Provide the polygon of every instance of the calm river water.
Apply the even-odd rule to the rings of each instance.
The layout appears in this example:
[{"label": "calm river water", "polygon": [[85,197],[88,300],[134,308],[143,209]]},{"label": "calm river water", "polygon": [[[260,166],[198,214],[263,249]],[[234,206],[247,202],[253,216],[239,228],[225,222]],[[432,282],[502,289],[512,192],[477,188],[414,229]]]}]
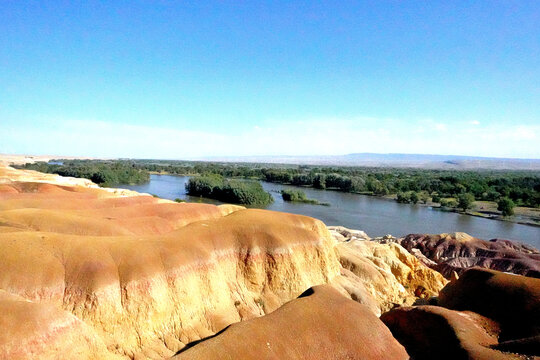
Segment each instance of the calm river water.
[{"label": "calm river water", "polygon": [[[397,236],[401,236],[411,233],[437,233],[461,231],[482,239],[502,238],[521,241],[540,248],[540,228],[536,227],[475,217],[448,212],[444,212],[427,207],[418,205],[400,204],[392,200],[355,194],[306,188],[302,188],[308,197],[323,202],[330,203],[331,206],[325,206],[284,202],[278,192],[285,188],[298,188],[293,186],[262,182],[264,189],[273,195],[275,202],[265,209],[305,215],[317,218],[329,225],[341,225],[349,228],[363,230],[372,237],[390,234]],[[178,198],[191,202],[203,201],[207,203],[220,204],[219,201],[186,195],[185,186],[190,177],[182,176],[160,175],[151,175],[150,182],[142,185],[122,186],[139,192],[154,194],[160,197],[173,200]]]}]

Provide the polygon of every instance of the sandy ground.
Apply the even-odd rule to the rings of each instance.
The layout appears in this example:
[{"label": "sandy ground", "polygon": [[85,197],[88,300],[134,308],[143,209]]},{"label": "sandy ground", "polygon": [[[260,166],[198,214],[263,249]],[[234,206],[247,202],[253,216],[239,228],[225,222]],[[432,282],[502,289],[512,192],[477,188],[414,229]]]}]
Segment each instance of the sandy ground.
[{"label": "sandy ground", "polygon": [[53,155],[27,155],[23,154],[19,155],[15,154],[0,154],[0,164],[7,165],[12,165],[10,164],[18,165],[28,163],[40,162],[41,161],[47,162],[54,159],[96,159],[98,158],[86,157],[63,156]]}]

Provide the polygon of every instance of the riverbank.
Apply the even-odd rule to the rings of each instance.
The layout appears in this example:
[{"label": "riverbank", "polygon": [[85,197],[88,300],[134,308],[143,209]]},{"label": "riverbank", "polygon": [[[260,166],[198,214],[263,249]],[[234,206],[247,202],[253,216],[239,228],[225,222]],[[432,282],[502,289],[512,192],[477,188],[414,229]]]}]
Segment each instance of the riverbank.
[{"label": "riverbank", "polygon": [[533,226],[540,227],[540,209],[523,207],[514,207],[514,216],[503,216],[501,212],[497,208],[497,203],[486,201],[475,201],[471,209],[464,212],[458,209],[446,210],[462,214],[488,219]]},{"label": "riverbank", "polygon": [[[539,248],[540,231],[539,227],[501,221],[492,221],[488,219],[451,212],[439,211],[423,204],[421,205],[402,204],[391,199],[374,196],[361,196],[357,194],[338,191],[329,191],[305,187],[301,187],[308,198],[330,204],[330,207],[301,203],[286,202],[282,199],[281,191],[285,189],[298,190],[296,186],[273,183],[261,181],[264,190],[271,193],[275,200],[273,204],[262,208],[270,210],[305,215],[319,219],[328,225],[341,225],[351,229],[362,229],[372,236],[383,236],[390,233],[396,236],[404,236],[410,233],[435,234],[446,232],[462,231],[482,239],[504,238],[528,243]],[[190,178],[185,176],[163,175],[151,175],[151,181],[145,185],[127,186],[127,188],[144,193],[156,194],[162,198],[173,200],[178,198],[190,202],[201,202],[215,204],[222,203],[215,200],[189,196],[184,188]]]},{"label": "riverbank", "polygon": [[[471,209],[464,211],[457,208],[452,208],[441,206],[441,204],[433,202],[422,203],[418,203],[415,205],[420,206],[429,207],[435,210],[482,218],[486,219],[531,226],[540,227],[540,209],[523,207],[514,207],[514,215],[510,216],[503,216],[501,211],[497,210],[497,203],[488,201],[475,201],[472,205]],[[384,197],[390,200],[393,199],[390,195]]]},{"label": "riverbank", "polygon": [[[503,216],[501,211],[497,210],[497,203],[489,201],[474,201],[471,208],[466,211],[461,210],[457,208],[444,207],[440,203],[429,201],[425,203],[419,202],[415,204],[415,206],[428,207],[436,210],[487,219],[524,225],[540,227],[540,208],[518,207],[514,207],[514,215],[510,216]],[[358,194],[360,195],[364,195],[387,199],[390,201],[396,201],[396,194],[380,196],[372,194]]]},{"label": "riverbank", "polygon": [[[489,201],[475,201],[471,209],[465,211],[455,208],[442,207],[440,203],[428,201],[425,203],[419,202],[413,205],[415,206],[428,207],[436,210],[475,217],[491,220],[495,220],[503,222],[540,227],[540,209],[525,207],[514,207],[515,215],[504,217],[501,212],[497,209],[497,203]],[[396,201],[397,194],[383,195],[377,195],[371,192],[350,192],[350,194],[361,195],[387,200]],[[198,174],[188,174],[180,175],[164,171],[149,171],[150,174],[157,175],[182,176],[198,176]],[[290,184],[274,183],[279,185],[301,189],[309,189],[320,190],[309,186],[299,186]],[[340,193],[346,193],[336,188],[327,188],[319,191],[329,191]],[[260,179],[251,179],[261,181]],[[326,202],[322,205],[328,205]]]}]

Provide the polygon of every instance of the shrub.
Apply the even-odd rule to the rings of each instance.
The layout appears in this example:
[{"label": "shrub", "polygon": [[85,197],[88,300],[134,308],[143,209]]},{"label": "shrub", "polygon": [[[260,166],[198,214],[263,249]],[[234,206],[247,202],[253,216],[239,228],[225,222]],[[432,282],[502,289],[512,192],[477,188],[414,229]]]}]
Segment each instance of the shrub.
[{"label": "shrub", "polygon": [[307,198],[306,194],[303,191],[299,190],[286,189],[281,191],[282,197],[284,201],[299,202],[307,203],[317,205],[324,205],[329,206],[329,204],[327,203],[320,203],[319,201],[312,199]]},{"label": "shrub", "polygon": [[286,189],[281,191],[282,197],[284,201],[302,201],[307,200],[307,196],[306,195],[303,191],[297,190]]},{"label": "shrub", "polygon": [[224,184],[224,178],[219,175],[211,174],[213,175],[205,175],[198,177],[194,177],[190,178],[187,184],[185,185],[187,193],[194,196],[201,196],[209,198],[215,198],[214,190],[223,188]]},{"label": "shrub", "polygon": [[442,207],[453,208],[457,206],[458,204],[456,200],[454,199],[449,199],[443,198],[439,200]]},{"label": "shrub", "polygon": [[55,173],[64,176],[83,178],[89,179],[95,183],[102,186],[117,186],[123,184],[141,184],[150,181],[150,176],[147,170],[137,168],[131,162],[96,160],[97,161],[84,160],[62,161],[62,165],[56,164],[49,164],[41,162],[34,164],[26,164],[23,168],[34,169],[42,172]]},{"label": "shrub", "polygon": [[352,180],[352,186],[351,191],[355,192],[359,192],[366,191],[366,182],[363,178],[359,177],[353,177]]},{"label": "shrub", "polygon": [[423,192],[420,192],[419,196],[419,200],[424,204],[426,204],[428,202],[429,198],[429,196],[427,192],[425,191],[421,191]]},{"label": "shrub", "polygon": [[471,208],[475,200],[474,195],[470,193],[463,193],[458,196],[458,207],[465,211],[470,208]]},{"label": "shrub", "polygon": [[313,180],[313,185],[315,188],[322,189],[326,189],[326,175],[324,174],[319,173],[317,174],[316,174]]},{"label": "shrub", "polygon": [[514,214],[514,210],[515,204],[512,200],[506,197],[502,197],[497,201],[498,208],[502,213],[503,216],[509,216]]},{"label": "shrub", "polygon": [[234,180],[225,180],[222,176],[216,174],[190,178],[186,186],[186,190],[189,195],[196,196],[201,196],[216,199],[225,202],[242,204],[247,205],[267,205],[273,202],[272,196],[264,190],[259,182]]},{"label": "shrub", "polygon": [[397,195],[397,202],[402,203],[409,203],[410,201],[410,193],[406,192],[399,192]]},{"label": "shrub", "polygon": [[313,180],[309,174],[297,174],[293,175],[291,183],[298,186],[310,186],[313,184]]},{"label": "shrub", "polygon": [[222,196],[220,200],[228,202],[250,205],[267,205],[273,202],[272,196],[262,188],[262,186],[259,182],[247,181],[231,180],[225,182],[225,186],[221,190]]}]

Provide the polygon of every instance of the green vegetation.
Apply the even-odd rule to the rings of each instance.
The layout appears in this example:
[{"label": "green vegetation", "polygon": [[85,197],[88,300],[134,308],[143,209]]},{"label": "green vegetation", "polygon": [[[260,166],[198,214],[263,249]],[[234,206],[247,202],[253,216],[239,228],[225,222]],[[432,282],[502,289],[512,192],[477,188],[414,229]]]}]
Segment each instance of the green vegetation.
[{"label": "green vegetation", "polygon": [[421,192],[410,191],[406,192],[398,192],[398,193],[396,197],[396,201],[402,203],[410,203],[415,204],[419,202],[421,202],[425,204],[429,201],[429,195],[427,192],[423,191]]},{"label": "green vegetation", "polygon": [[66,176],[90,179],[92,181],[101,186],[110,187],[117,186],[121,184],[140,184],[148,182],[150,178],[148,170],[135,166],[134,162],[122,161],[113,161],[65,160],[62,165],[56,164],[49,164],[44,162],[40,162],[32,164],[26,164],[20,168],[35,170],[46,173],[55,173],[62,176]]},{"label": "green vegetation", "polygon": [[186,190],[189,195],[196,196],[200,196],[214,199],[229,203],[235,203],[247,205],[257,205],[262,206],[267,205],[273,202],[273,198],[269,193],[264,191],[260,183],[252,181],[230,180],[223,178],[221,175],[211,174],[202,176],[192,177],[186,185]]},{"label": "green vegetation", "polygon": [[509,197],[517,206],[540,207],[540,171],[507,171],[493,170],[463,171],[417,169],[403,169],[356,167],[313,166],[232,163],[181,162],[140,160],[139,165],[149,171],[183,175],[206,174],[218,174],[228,178],[238,177],[261,180],[270,182],[381,196],[401,193],[416,192],[422,202],[432,196],[432,201],[445,198],[455,198],[464,193],[472,193],[476,201],[496,201],[502,197]]},{"label": "green vegetation", "polygon": [[304,191],[298,190],[297,190],[286,189],[281,191],[281,194],[284,201],[306,201],[308,200],[306,195]]},{"label": "green vegetation", "polygon": [[328,206],[330,204],[324,203],[320,203],[319,201],[312,199],[308,199],[304,191],[298,190],[286,189],[281,191],[281,194],[284,201],[297,202],[307,203],[311,204],[320,205],[326,205]]},{"label": "green vegetation", "polygon": [[458,196],[458,207],[464,211],[465,211],[472,207],[473,202],[474,204],[475,199],[474,195],[470,193],[463,193]]},{"label": "green vegetation", "polygon": [[412,193],[414,192],[399,192],[397,195],[396,201],[400,203],[415,203],[418,201],[416,197],[416,201],[413,201],[412,197]]},{"label": "green vegetation", "polygon": [[515,205],[513,201],[506,197],[502,197],[504,198],[499,199],[497,203],[497,207],[499,211],[501,211],[503,216],[509,216],[514,215],[514,209]]},{"label": "green vegetation", "polygon": [[450,198],[444,198],[440,200],[440,204],[442,207],[449,208],[454,208],[458,206],[458,202],[454,199]]},{"label": "green vegetation", "polygon": [[[475,201],[488,201],[495,202],[502,198],[508,198],[517,206],[540,207],[540,171],[498,171],[494,170],[460,171],[420,169],[403,169],[335,166],[319,166],[231,163],[217,163],[159,160],[118,160],[114,161],[82,160],[66,160],[63,165],[54,165],[42,163],[24,166],[44,172],[54,172],[62,175],[92,178],[98,169],[111,170],[117,175],[98,174],[94,179],[101,184],[137,183],[147,181],[147,172],[163,173],[192,176],[214,174],[227,178],[241,178],[356,193],[382,196],[398,194],[397,201],[407,202],[427,202],[431,196],[432,202],[438,202],[445,207],[457,207],[451,199],[458,199],[461,194],[471,193]],[[119,176],[129,169],[125,176]]]}]

